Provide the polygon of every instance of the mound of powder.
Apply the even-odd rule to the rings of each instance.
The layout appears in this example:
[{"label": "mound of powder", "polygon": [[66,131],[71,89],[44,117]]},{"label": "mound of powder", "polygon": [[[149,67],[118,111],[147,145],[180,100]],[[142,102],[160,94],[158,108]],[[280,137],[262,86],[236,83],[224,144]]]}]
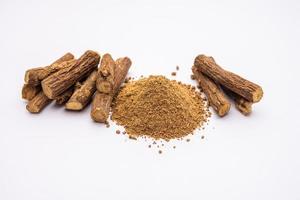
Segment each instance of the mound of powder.
[{"label": "mound of powder", "polygon": [[207,107],[199,92],[196,91],[195,88],[181,83],[174,80],[170,80],[162,76],[149,76],[151,77],[141,79],[127,83],[121,90],[114,101],[113,107],[112,120],[117,122],[117,124],[124,126],[126,131],[129,135],[134,137],[147,136],[157,139],[161,139],[168,140],[177,138],[181,138],[193,132],[193,130],[202,126],[206,122],[209,115]]}]

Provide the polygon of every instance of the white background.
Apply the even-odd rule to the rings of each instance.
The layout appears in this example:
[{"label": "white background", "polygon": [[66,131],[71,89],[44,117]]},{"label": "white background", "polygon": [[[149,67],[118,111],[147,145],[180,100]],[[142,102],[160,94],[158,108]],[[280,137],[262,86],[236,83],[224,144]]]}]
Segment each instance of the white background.
[{"label": "white background", "polygon": [[[30,1],[18,1],[0,0],[0,53],[1,59],[0,74],[1,107],[0,154],[0,200],[118,199],[260,199],[300,199],[300,159],[299,96],[300,8],[299,1],[175,1]],[[20,95],[25,69],[46,65],[70,50],[78,57],[87,49],[97,50],[101,55],[109,51],[114,57],[129,56],[133,62],[130,72],[131,76],[158,74],[169,76],[176,66],[180,67],[177,79],[187,83],[196,84],[189,79],[191,66],[196,55],[202,53],[213,56],[219,64],[263,86],[265,94],[261,102],[255,105],[253,114],[249,117],[244,117],[233,107],[228,116],[221,119],[214,114],[206,129],[190,137],[190,142],[183,141],[166,143],[162,154],[158,154],[158,149],[146,147],[151,141],[133,141],[122,135],[115,134],[116,127],[112,125],[109,130],[100,124],[93,123],[89,116],[90,107],[81,113],[67,112],[62,108],[50,105],[39,115],[31,115],[25,110],[26,102],[22,100]],[[201,140],[201,135],[205,135],[205,139]],[[177,149],[171,148],[175,144]]]}]

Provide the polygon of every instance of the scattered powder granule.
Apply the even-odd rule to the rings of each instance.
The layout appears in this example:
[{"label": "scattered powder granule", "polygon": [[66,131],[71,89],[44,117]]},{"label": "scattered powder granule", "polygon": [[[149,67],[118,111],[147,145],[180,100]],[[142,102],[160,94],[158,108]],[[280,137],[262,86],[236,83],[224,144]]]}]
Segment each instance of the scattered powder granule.
[{"label": "scattered powder granule", "polygon": [[137,138],[133,136],[129,135],[129,139],[136,140],[137,140]]},{"label": "scattered powder granule", "polygon": [[176,66],[176,70],[178,71],[179,70],[179,66]]},{"label": "scattered powder granule", "polygon": [[107,121],[106,120],[105,124],[108,129],[110,126],[109,122]]},{"label": "scattered powder granule", "polygon": [[129,78],[125,78],[124,83],[128,83],[129,82]]},{"label": "scattered powder granule", "polygon": [[171,74],[172,76],[176,76],[176,72],[172,72]]},{"label": "scattered powder granule", "polygon": [[116,130],[116,134],[120,134],[120,130]]},{"label": "scattered powder granule", "polygon": [[135,137],[147,136],[156,139],[154,140],[162,139],[167,141],[171,139],[181,138],[193,132],[197,128],[203,126],[207,116],[207,106],[204,102],[199,92],[192,89],[191,86],[168,79],[163,76],[149,76],[151,77],[141,79],[127,83],[121,90],[115,99],[112,110],[112,120],[118,124],[123,126],[130,137]]}]

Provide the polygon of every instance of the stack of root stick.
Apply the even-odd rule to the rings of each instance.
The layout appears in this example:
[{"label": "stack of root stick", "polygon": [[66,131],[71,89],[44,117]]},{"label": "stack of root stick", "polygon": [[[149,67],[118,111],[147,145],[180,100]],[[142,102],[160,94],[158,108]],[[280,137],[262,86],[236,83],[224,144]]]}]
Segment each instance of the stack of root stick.
[{"label": "stack of root stick", "polygon": [[29,69],[25,74],[25,83],[22,89],[22,98],[28,100],[26,108],[30,113],[38,113],[54,100],[59,105],[64,105],[67,110],[79,111],[83,109],[92,101],[92,105],[91,116],[94,121],[103,123],[107,121],[109,114],[113,97],[117,94],[120,87],[124,81],[131,65],[131,60],[126,57],[117,59],[115,62],[109,53],[104,55],[99,68],[100,56],[97,52],[89,50],[76,60],[70,52],[66,54],[48,66]]},{"label": "stack of root stick", "polygon": [[192,68],[193,73],[193,77],[197,80],[200,86],[203,90],[208,99],[209,103],[220,117],[224,116],[229,112],[231,105],[228,97],[232,99],[236,107],[241,113],[245,115],[249,115],[252,111],[252,104],[260,101],[263,95],[263,89],[258,85],[222,68],[217,64],[213,58],[204,55],[200,55],[195,58],[194,65]]}]

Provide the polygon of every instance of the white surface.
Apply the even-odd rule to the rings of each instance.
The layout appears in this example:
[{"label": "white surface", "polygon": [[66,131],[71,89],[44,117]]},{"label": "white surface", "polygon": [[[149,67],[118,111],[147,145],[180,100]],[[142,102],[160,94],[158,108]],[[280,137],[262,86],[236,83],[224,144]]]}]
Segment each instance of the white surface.
[{"label": "white surface", "polygon": [[[286,199],[293,200],[300,199],[299,122],[299,66],[300,5],[299,1],[172,1],[106,1],[81,2],[73,1],[18,1],[1,0],[0,5],[0,38],[1,72],[0,85],[1,97],[0,170],[0,200],[83,199],[242,199]],[[79,113],[68,112],[52,105],[48,107],[39,115],[30,115],[25,108],[25,102],[20,99],[20,92],[23,81],[24,71],[30,67],[42,66],[49,63],[69,50],[79,57],[87,49],[97,50],[101,53],[110,52],[114,57],[129,56],[134,62],[129,74],[134,76],[154,74],[169,75],[179,65],[178,80],[189,83],[190,68],[196,55],[202,53],[214,56],[219,64],[262,85],[265,93],[263,100],[255,106],[253,114],[249,117],[244,117],[234,109],[224,119],[219,119],[215,114],[206,130],[192,136],[189,143],[185,141],[167,144],[160,156],[157,152],[157,148],[147,148],[149,142],[128,140],[124,135],[116,135],[114,125],[109,129],[92,122],[89,116],[89,108]],[[205,140],[200,139],[201,134],[205,134]],[[178,148],[172,149],[174,143]]]}]

